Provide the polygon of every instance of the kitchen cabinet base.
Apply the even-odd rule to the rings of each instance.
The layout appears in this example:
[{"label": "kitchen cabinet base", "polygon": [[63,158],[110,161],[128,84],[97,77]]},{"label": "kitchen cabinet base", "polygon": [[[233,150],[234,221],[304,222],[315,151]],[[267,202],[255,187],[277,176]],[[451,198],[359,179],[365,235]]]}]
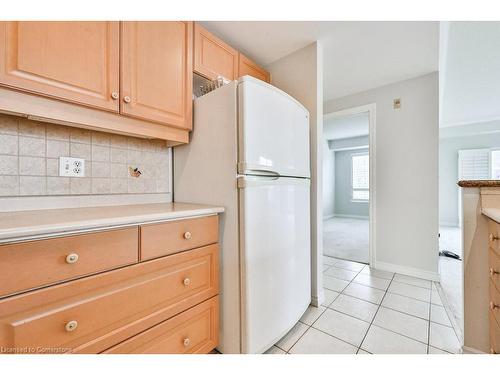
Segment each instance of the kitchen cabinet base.
[{"label": "kitchen cabinet base", "polygon": [[131,118],[112,113],[60,101],[0,87],[0,113],[25,117],[34,120],[51,123],[127,135],[138,137],[163,139],[167,141],[169,146],[173,146],[189,142],[189,130]]}]

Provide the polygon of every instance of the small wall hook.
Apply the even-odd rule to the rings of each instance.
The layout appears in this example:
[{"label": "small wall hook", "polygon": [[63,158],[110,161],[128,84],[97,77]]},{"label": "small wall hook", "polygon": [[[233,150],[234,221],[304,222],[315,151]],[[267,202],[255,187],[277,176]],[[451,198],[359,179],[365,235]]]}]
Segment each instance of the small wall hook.
[{"label": "small wall hook", "polygon": [[139,176],[143,173],[137,168],[138,167],[134,168],[130,166],[129,167],[129,172],[130,176],[135,177],[141,177]]}]

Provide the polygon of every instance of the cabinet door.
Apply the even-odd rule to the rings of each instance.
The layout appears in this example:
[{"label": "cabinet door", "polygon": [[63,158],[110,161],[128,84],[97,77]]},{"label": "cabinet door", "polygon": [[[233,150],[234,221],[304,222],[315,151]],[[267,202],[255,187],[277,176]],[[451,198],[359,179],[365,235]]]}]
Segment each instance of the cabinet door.
[{"label": "cabinet door", "polygon": [[145,22],[122,22],[121,77],[121,113],[126,115],[177,127],[191,129],[192,109],[192,22],[171,21],[167,22]]},{"label": "cabinet door", "polygon": [[216,79],[219,75],[231,80],[236,79],[238,67],[238,52],[230,46],[209,32],[200,25],[195,23],[194,30],[195,35],[194,40],[194,71],[207,78],[212,79]]},{"label": "cabinet door", "polygon": [[57,22],[0,22],[0,84],[22,90],[72,102],[117,112],[119,108],[118,98],[119,82],[119,22]]},{"label": "cabinet door", "polygon": [[238,78],[245,75],[249,75],[259,79],[266,82],[270,82],[270,73],[265,70],[261,67],[245,56],[239,52],[239,55]]}]

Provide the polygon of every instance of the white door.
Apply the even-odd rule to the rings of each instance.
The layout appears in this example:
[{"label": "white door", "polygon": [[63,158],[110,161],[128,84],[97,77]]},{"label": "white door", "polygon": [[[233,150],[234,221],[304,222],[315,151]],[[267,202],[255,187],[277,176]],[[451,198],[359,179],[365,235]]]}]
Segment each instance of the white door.
[{"label": "white door", "polygon": [[239,80],[238,89],[239,117],[238,121],[239,131],[239,154],[238,173],[243,174],[258,174],[264,171],[283,176],[310,177],[309,152],[309,113],[299,102],[284,92],[269,84],[251,77],[245,76]]},{"label": "white door", "polygon": [[310,183],[309,179],[293,178],[280,178],[247,176],[238,179],[240,202],[240,252],[241,288],[242,353],[262,353],[274,344],[295,325],[307,308],[311,300],[310,251]]}]

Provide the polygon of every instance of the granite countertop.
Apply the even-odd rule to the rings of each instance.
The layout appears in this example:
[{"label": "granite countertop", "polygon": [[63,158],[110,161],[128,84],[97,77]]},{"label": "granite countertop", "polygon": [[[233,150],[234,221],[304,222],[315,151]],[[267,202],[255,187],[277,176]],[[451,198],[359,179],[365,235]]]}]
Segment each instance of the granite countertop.
[{"label": "granite countertop", "polygon": [[461,187],[467,187],[471,188],[478,187],[500,187],[500,180],[462,180],[457,183]]},{"label": "granite countertop", "polygon": [[139,204],[133,205],[110,206],[40,210],[30,211],[0,212],[0,242],[8,242],[32,237],[56,235],[74,231],[89,230],[111,227],[182,218],[217,214],[224,211],[223,207],[176,202],[172,203]]}]

